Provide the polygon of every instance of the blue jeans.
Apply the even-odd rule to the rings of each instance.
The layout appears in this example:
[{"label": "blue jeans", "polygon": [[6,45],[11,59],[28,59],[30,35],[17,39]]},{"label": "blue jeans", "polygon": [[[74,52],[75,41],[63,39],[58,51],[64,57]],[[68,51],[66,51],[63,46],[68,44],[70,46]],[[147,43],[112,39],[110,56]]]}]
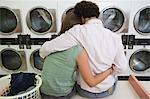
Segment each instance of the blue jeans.
[{"label": "blue jeans", "polygon": [[76,89],[78,94],[84,97],[89,98],[93,98],[91,99],[98,98],[102,98],[112,95],[114,92],[116,87],[117,81],[116,81],[112,87],[111,93],[110,91],[107,91],[109,90],[99,93],[93,93],[85,90],[80,87],[80,85],[76,84]]}]

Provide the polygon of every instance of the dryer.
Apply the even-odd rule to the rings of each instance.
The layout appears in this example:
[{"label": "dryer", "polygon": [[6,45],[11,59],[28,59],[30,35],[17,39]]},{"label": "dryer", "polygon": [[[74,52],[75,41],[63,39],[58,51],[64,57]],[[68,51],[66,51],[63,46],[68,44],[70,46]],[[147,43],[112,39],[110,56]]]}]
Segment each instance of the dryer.
[{"label": "dryer", "polygon": [[131,4],[131,0],[112,0],[114,1],[110,0],[101,0],[97,3],[100,9],[100,15],[99,17],[102,21],[104,25],[104,27],[108,28],[109,29],[114,32],[119,33],[117,34],[128,33],[128,27],[129,19]]},{"label": "dryer", "polygon": [[150,38],[150,1],[148,0],[133,0],[132,2],[130,22],[130,28],[129,33],[135,35],[135,38],[141,38],[143,39]]},{"label": "dryer", "polygon": [[17,45],[1,45],[0,54],[0,75],[2,75],[14,73],[22,71],[27,71],[27,64],[25,50],[23,49],[19,49],[19,46]]},{"label": "dryer", "polygon": [[21,14],[19,8],[16,6],[10,6],[12,5],[8,2],[4,0],[2,1],[0,1],[0,19],[1,17],[0,22],[0,38],[17,38],[17,35],[21,33],[22,33],[22,25]]},{"label": "dryer", "polygon": [[128,67],[126,72],[120,75],[123,76],[129,76],[130,74],[134,74],[136,76],[149,76],[150,72],[150,64],[149,66],[150,62],[149,60],[150,58],[150,48],[143,46],[134,46],[133,49],[128,49],[128,51],[126,53],[127,58],[128,62]]},{"label": "dryer", "polygon": [[[0,14],[2,16],[3,20],[1,20],[3,24],[4,25],[0,26],[0,32],[1,30],[2,34],[9,34],[17,32],[19,33],[21,32],[20,28],[21,28],[20,24],[22,24],[22,34],[27,34],[32,36],[30,37],[39,38],[50,38],[52,34],[57,32],[56,23],[56,16],[57,4],[57,0],[21,0],[1,0],[0,3],[0,10],[2,14]],[[2,33],[4,32],[6,32],[7,33]],[[8,37],[12,37],[12,34],[11,36]],[[20,18],[21,15],[21,20]],[[20,10],[20,14],[19,12]],[[5,17],[6,16],[8,17]],[[7,30],[4,30],[5,29]]]},{"label": "dryer", "polygon": [[[22,0],[21,2],[23,7],[23,11],[24,15],[23,14],[24,23],[25,27],[24,25],[24,30],[25,34],[31,35],[31,38],[51,38],[51,35],[57,33],[57,29],[56,24],[57,22],[56,17],[57,5],[57,1],[55,0]],[[24,5],[28,5],[29,6],[24,6]]]},{"label": "dryer", "polygon": [[[1,0],[0,3],[0,36],[0,44],[3,43],[1,42],[6,43],[5,41],[9,41],[7,43],[6,45],[0,45],[1,46],[0,49],[0,75],[9,74],[16,72],[23,71],[27,71],[26,59],[25,53],[23,49],[19,49],[19,46],[17,45],[11,45],[12,41],[15,41],[17,39],[17,35],[22,34],[22,15],[20,7],[19,2],[10,0]],[[2,41],[3,39],[4,41]]]},{"label": "dryer", "polygon": [[40,6],[38,7],[36,7],[30,10],[27,15],[26,17],[26,21],[28,28],[33,34],[30,33],[31,37],[35,37],[35,36],[35,35],[39,35],[37,36],[36,37],[40,36],[38,37],[46,38],[44,37],[48,37],[50,38],[52,34],[57,32],[56,29],[56,14],[55,10],[57,9],[48,9],[44,7]]},{"label": "dryer", "polygon": [[26,58],[27,62],[28,72],[36,73],[37,74],[41,74],[42,68],[43,68],[43,64],[44,60],[40,57],[39,52],[40,47],[41,49],[41,45],[31,45],[31,48],[33,49],[26,49]]},{"label": "dryer", "polygon": [[[43,38],[41,39],[51,38],[51,35],[56,34],[57,34],[57,17],[56,19],[57,13],[57,0],[23,0],[22,2],[22,6],[24,3],[29,6],[28,7],[24,6],[23,9],[24,9],[23,14],[24,12],[23,18],[25,19],[24,21],[25,25],[25,29],[24,31],[26,35],[30,35],[31,39],[35,39],[37,40]],[[32,72],[35,73],[40,74],[43,66],[43,61],[39,54],[38,50],[40,49],[41,45],[35,45],[33,42],[31,45],[31,49],[26,49],[26,61],[27,59],[28,72]]]}]

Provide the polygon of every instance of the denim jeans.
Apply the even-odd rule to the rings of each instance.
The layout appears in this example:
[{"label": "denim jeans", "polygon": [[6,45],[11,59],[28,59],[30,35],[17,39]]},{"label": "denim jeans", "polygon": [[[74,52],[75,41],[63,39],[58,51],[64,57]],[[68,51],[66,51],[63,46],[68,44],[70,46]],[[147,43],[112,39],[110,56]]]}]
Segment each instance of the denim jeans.
[{"label": "denim jeans", "polygon": [[102,98],[112,95],[114,92],[116,87],[117,81],[116,81],[112,87],[112,91],[110,92],[111,91],[106,91],[99,93],[93,93],[85,90],[80,87],[80,85],[76,84],[76,88],[77,92],[79,95],[84,97],[93,99],[98,98]]},{"label": "denim jeans", "polygon": [[41,95],[42,99],[72,99],[70,98],[76,94],[76,89],[74,87],[72,90],[68,95],[64,96],[55,96],[47,95],[43,93],[41,93]]}]

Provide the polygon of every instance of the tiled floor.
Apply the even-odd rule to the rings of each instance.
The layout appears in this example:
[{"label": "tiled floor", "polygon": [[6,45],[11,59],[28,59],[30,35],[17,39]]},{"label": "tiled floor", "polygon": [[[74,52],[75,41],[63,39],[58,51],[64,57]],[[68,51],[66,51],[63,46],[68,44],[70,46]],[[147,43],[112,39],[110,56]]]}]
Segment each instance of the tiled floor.
[{"label": "tiled floor", "polygon": [[[113,95],[105,98],[100,98],[103,99],[140,99],[140,98],[136,93],[128,81],[118,81],[116,89]],[[149,93],[150,91],[150,81],[140,81],[140,82]],[[74,99],[86,99],[88,98],[84,98],[78,95],[75,96],[71,98]]]}]

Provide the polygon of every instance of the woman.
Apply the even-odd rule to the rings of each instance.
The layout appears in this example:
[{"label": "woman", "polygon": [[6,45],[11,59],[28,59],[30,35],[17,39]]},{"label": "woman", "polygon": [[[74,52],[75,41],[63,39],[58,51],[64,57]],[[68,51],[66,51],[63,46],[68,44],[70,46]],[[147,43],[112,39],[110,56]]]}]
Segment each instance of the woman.
[{"label": "woman", "polygon": [[[76,71],[78,67],[79,71],[81,74],[86,83],[91,87],[92,87],[101,82],[107,77],[112,74],[113,70],[115,66],[113,66],[107,70],[94,76],[92,74],[89,67],[88,60],[88,56],[86,52],[83,48],[78,45],[69,49],[51,54],[45,58],[43,69],[41,77],[42,77],[43,83],[41,87],[42,97],[45,98],[51,99],[52,98],[68,99],[72,97],[75,93],[75,91],[74,86],[76,81],[75,76],[76,78]],[[63,21],[61,31],[60,33],[62,33],[67,30],[71,28],[73,25],[77,24],[81,24],[81,19],[78,17],[74,15],[73,10],[75,9],[70,9],[67,13]]]}]

